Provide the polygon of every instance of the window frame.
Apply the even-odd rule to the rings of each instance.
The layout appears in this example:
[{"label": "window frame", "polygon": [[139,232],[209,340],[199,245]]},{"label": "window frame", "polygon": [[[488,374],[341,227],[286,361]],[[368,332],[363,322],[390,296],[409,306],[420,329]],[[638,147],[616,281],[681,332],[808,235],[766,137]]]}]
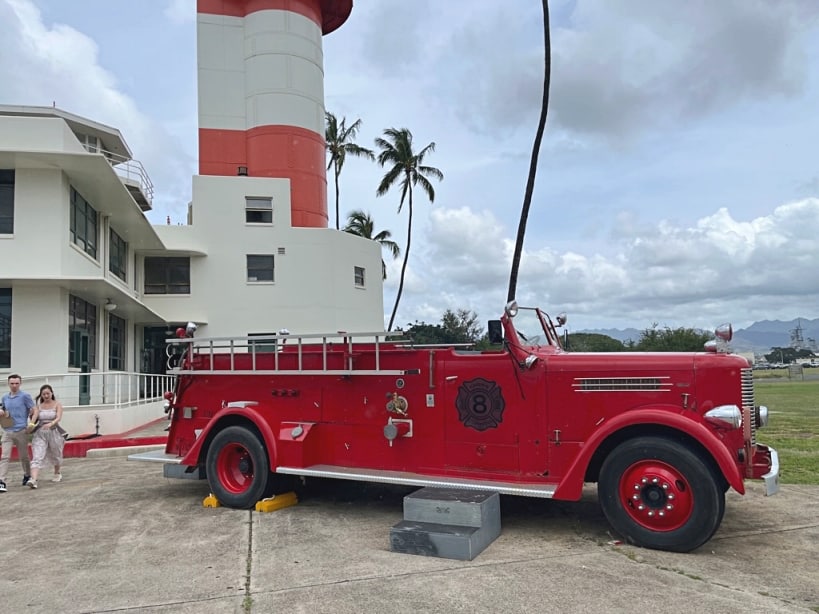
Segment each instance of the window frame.
[{"label": "window frame", "polygon": [[259,354],[268,353],[276,353],[278,349],[277,339],[257,340],[253,338],[258,337],[264,337],[273,336],[278,333],[248,333],[248,352]]},{"label": "window frame", "polygon": [[6,235],[12,235],[14,232],[14,209],[16,174],[15,169],[0,169],[0,234]]},{"label": "window frame", "polygon": [[81,362],[78,353],[80,349],[74,346],[74,331],[88,333],[88,364],[90,369],[95,369],[97,365],[97,341],[98,311],[96,306],[74,295],[69,295],[69,352],[68,367],[73,368],[82,368]]},{"label": "window frame", "polygon": [[[275,283],[275,255],[271,254],[246,254],[246,277],[247,283],[256,284]],[[259,274],[253,275],[250,273],[253,271],[261,272],[263,274],[269,274],[269,278],[259,278]],[[259,264],[259,259],[269,259],[269,267],[264,264]],[[257,259],[255,266],[251,266],[251,259]]]},{"label": "window frame", "polygon": [[13,289],[9,288],[0,288],[0,368],[5,369],[10,369],[11,363],[11,348],[13,327],[12,326]]},{"label": "window frame", "polygon": [[127,282],[128,244],[113,228],[109,228],[109,271],[124,282]]},{"label": "window frame", "polygon": [[[366,288],[366,267],[354,266],[354,284],[356,288]],[[359,283],[359,276],[361,281]],[[360,271],[360,277],[359,275]]]},{"label": "window frame", "polygon": [[[273,225],[273,208],[272,197],[249,196],[245,196],[245,220],[246,224],[257,225]],[[250,219],[257,216],[263,219]]]},{"label": "window frame", "polygon": [[[145,295],[190,295],[191,291],[190,272],[190,257],[180,256],[167,257],[163,256],[159,257],[145,256],[143,262],[143,291]],[[181,273],[181,281],[173,281],[174,273]],[[163,273],[158,277],[153,276],[158,269]]]},{"label": "window frame", "polygon": [[110,313],[108,327],[109,331],[108,369],[112,371],[126,371],[127,331],[127,322],[125,319]]},{"label": "window frame", "polygon": [[72,186],[70,190],[70,233],[71,241],[84,252],[97,261],[97,249],[99,237],[99,212]]}]

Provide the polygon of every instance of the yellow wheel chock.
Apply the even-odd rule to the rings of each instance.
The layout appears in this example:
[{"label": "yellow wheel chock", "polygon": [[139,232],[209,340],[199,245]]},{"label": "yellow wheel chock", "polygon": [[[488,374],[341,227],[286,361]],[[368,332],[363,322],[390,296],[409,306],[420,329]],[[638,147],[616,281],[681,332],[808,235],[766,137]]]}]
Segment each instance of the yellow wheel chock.
[{"label": "yellow wheel chock", "polygon": [[206,508],[216,508],[221,506],[221,505],[217,498],[211,493],[203,501],[203,506]]},{"label": "yellow wheel chock", "polygon": [[260,500],[255,504],[255,511],[260,512],[271,512],[297,504],[298,501],[296,493],[291,491]]}]

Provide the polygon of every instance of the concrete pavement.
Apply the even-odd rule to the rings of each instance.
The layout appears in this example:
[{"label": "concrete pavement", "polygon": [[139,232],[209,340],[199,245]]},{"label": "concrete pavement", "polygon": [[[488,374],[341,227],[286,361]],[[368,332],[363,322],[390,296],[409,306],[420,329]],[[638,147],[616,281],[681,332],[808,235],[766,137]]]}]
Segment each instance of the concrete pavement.
[{"label": "concrete pavement", "polygon": [[414,489],[325,480],[310,481],[297,506],[266,514],[201,506],[209,491],[206,481],[163,479],[161,465],[128,461],[121,456],[66,459],[63,484],[50,484],[44,472],[37,491],[20,486],[19,463],[10,466],[9,492],[0,494],[1,533],[0,601],[3,612],[199,612],[391,612],[676,612],[695,608],[702,612],[819,612],[819,487],[784,485],[779,495],[766,499],[759,484],[750,482],[746,497],[729,492],[724,524],[712,540],[695,553],[681,554],[645,550],[617,543],[598,508],[593,488],[579,504],[502,496],[502,534],[475,560],[468,562],[392,553],[389,549],[389,528],[402,519],[402,498]]}]

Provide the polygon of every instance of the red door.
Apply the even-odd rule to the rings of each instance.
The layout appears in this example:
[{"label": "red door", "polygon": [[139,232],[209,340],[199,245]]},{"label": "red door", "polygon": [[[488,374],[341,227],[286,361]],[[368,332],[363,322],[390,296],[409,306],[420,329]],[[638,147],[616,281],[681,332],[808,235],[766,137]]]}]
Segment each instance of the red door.
[{"label": "red door", "polygon": [[514,381],[510,376],[514,365],[506,354],[496,353],[470,353],[453,351],[452,355],[443,363],[442,384],[444,391],[445,465],[447,470],[455,472],[483,472],[507,474],[518,474],[520,470],[519,448],[521,439],[519,410],[520,392],[513,387]]}]

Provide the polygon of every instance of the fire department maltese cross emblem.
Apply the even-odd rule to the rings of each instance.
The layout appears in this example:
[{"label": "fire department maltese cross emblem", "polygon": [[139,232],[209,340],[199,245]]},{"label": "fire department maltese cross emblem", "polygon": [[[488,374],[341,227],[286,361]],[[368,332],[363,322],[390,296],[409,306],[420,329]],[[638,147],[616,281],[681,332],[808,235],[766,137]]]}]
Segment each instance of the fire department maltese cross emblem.
[{"label": "fire department maltese cross emblem", "polygon": [[496,427],[501,423],[505,404],[500,388],[496,382],[480,378],[464,382],[460,387],[455,403],[459,414],[459,419],[466,427],[481,431]]}]

